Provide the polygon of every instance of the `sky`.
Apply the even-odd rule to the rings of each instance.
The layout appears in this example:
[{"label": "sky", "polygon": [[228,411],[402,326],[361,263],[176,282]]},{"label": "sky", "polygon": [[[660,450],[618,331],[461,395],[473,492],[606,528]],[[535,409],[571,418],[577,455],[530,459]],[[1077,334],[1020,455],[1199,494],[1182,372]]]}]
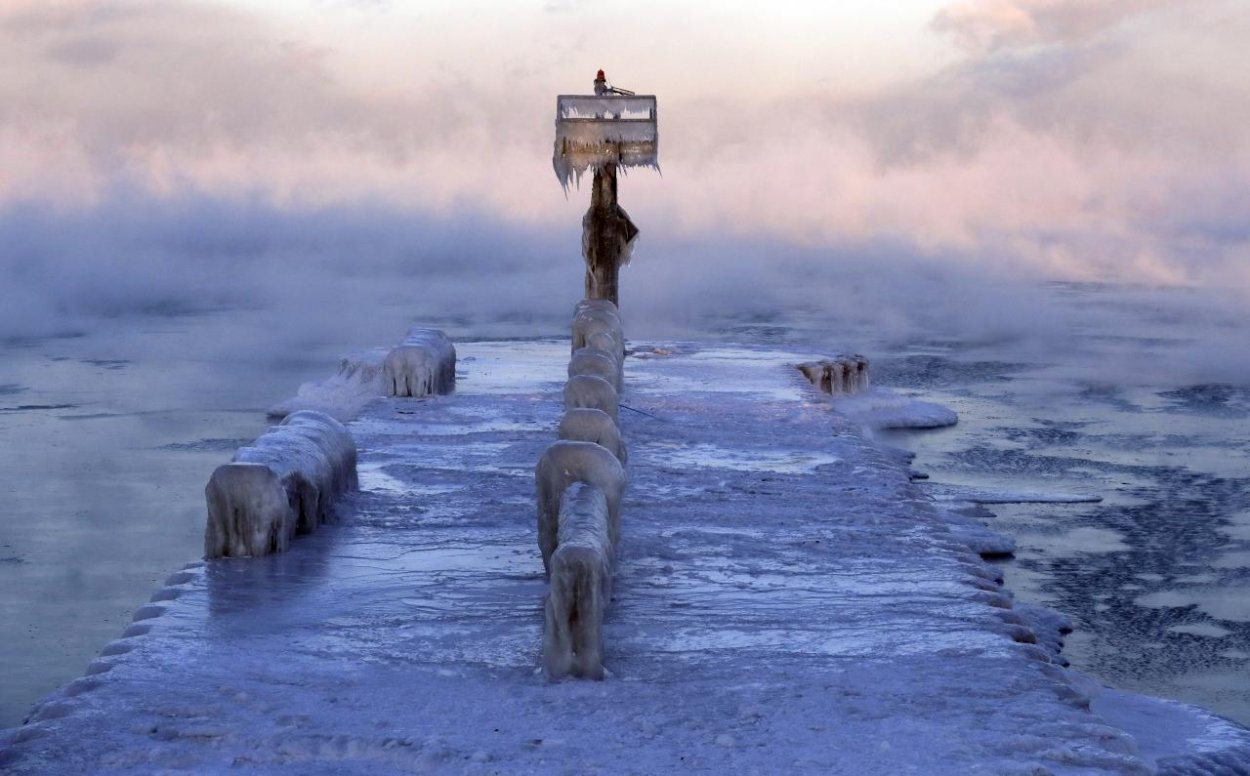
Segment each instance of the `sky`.
[{"label": "sky", "polygon": [[[537,288],[553,282],[548,260],[576,275],[579,224],[588,193],[562,190],[550,166],[555,95],[588,91],[598,67],[617,85],[659,98],[661,172],[634,170],[621,183],[621,201],[644,232],[632,281],[650,305],[677,305],[703,296],[693,286],[732,286],[741,304],[805,273],[836,278],[840,268],[889,265],[884,281],[933,272],[992,288],[993,278],[1125,282],[1200,287],[1243,310],[1250,285],[1250,48],[1250,19],[1241,0],[903,0],[889,2],[535,0],[431,2],[384,0],[3,0],[0,4],[0,246],[7,300],[0,308],[0,335],[45,335],[79,316],[138,308],[236,303],[292,285],[301,266],[326,270],[307,293],[330,293],[329,276],[346,268],[472,266],[519,278],[530,265]],[[482,305],[508,298],[501,288],[484,289]]]}]

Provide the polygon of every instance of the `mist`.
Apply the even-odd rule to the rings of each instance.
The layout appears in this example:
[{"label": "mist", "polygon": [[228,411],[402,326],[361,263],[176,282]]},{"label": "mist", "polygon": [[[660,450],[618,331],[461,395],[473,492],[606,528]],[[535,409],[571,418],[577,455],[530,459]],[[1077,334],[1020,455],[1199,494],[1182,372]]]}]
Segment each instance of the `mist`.
[{"label": "mist", "polygon": [[[0,269],[6,278],[0,310],[0,339],[11,342],[105,331],[123,321],[236,312],[247,324],[233,339],[201,341],[205,354],[229,358],[274,358],[314,347],[347,351],[391,343],[412,323],[440,326],[459,337],[529,337],[562,335],[572,305],[581,295],[580,223],[552,228],[505,221],[481,210],[434,214],[376,203],[314,208],[281,208],[258,198],[227,200],[205,196],[159,199],[132,191],[116,193],[99,206],[69,209],[29,203],[0,210]],[[633,262],[622,270],[622,307],[635,337],[664,339],[726,337],[753,323],[782,325],[800,333],[788,335],[813,348],[871,351],[934,344],[1019,359],[1066,357],[1089,360],[1093,380],[1249,383],[1246,324],[1238,291],[1108,286],[1097,305],[1071,305],[1055,286],[982,256],[971,262],[920,250],[904,240],[874,240],[814,246],[763,236],[705,233],[692,236],[644,224]],[[1166,358],[1168,369],[1141,367]]]}]

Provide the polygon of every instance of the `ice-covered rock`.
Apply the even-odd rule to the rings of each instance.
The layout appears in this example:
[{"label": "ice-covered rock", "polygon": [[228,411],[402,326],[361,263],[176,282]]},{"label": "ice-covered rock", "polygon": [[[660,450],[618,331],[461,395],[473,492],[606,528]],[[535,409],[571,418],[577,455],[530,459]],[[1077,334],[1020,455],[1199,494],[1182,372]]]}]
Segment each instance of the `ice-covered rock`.
[{"label": "ice-covered rock", "polygon": [[628,453],[617,425],[607,413],[595,408],[576,408],[567,410],[561,420],[557,434],[559,439],[564,440],[591,442],[601,445],[613,453],[622,464],[627,463]]},{"label": "ice-covered rock", "polygon": [[579,375],[592,375],[600,377],[611,383],[619,392],[623,384],[621,366],[618,360],[611,352],[588,346],[577,350],[572,355],[568,368],[568,376],[573,377]]},{"label": "ice-covered rock", "polygon": [[343,425],[324,413],[303,410],[289,415],[282,423],[257,439],[252,445],[239,448],[231,462],[215,469],[205,490],[208,515],[205,536],[206,558],[248,556],[255,557],[285,550],[296,533],[308,533],[334,518],[337,498],[356,485],[356,448],[352,437]]},{"label": "ice-covered rock", "polygon": [[400,345],[390,351],[384,360],[383,367],[390,395],[397,397],[419,397],[434,394],[447,394],[455,390],[456,352],[454,346],[441,330],[414,328]]},{"label": "ice-covered rock", "polygon": [[603,679],[603,616],[610,599],[614,557],[608,496],[599,487],[583,482],[574,482],[561,493],[558,515],[557,545],[550,559],[549,589],[544,608],[543,665],[548,678],[555,680],[568,676],[595,679]]},{"label": "ice-covered rock", "polygon": [[567,381],[564,391],[565,410],[580,408],[591,408],[598,409],[608,414],[615,424],[619,419],[619,397],[616,390],[611,383],[601,377],[590,375],[575,375]]},{"label": "ice-covered rock", "polygon": [[627,480],[625,470],[615,456],[605,448],[595,443],[563,440],[554,443],[546,449],[535,469],[538,538],[545,571],[551,572],[551,557],[557,546],[560,505],[560,498],[572,483],[581,482],[596,486],[607,498],[609,540],[613,548],[619,543],[619,522],[620,506]]}]

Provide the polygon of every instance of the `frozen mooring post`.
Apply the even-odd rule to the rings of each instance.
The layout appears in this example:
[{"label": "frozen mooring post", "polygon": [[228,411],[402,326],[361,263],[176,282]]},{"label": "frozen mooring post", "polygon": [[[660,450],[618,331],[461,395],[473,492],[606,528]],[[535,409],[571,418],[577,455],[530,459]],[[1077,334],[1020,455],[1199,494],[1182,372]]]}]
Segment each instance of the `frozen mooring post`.
[{"label": "frozen mooring post", "polygon": [[628,263],[633,243],[639,231],[617,201],[617,168],[636,166],[658,168],[657,102],[655,95],[640,95],[608,85],[601,69],[594,80],[594,95],[560,95],[557,100],[556,133],[553,158],[554,169],[566,191],[570,182],[579,183],[583,173],[593,169],[594,179],[590,207],[583,219],[583,254],[586,262],[585,295],[586,299],[607,299],[619,305],[618,282],[619,267]]}]

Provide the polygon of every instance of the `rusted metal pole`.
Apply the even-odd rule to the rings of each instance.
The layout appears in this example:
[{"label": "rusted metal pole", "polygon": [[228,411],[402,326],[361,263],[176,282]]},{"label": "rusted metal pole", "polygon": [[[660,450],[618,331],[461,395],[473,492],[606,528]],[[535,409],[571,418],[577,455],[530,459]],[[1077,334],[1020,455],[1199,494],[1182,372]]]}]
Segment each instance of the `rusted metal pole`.
[{"label": "rusted metal pole", "polygon": [[583,219],[583,254],[586,262],[585,297],[589,299],[607,299],[619,306],[619,267],[628,263],[631,245],[639,231],[617,202],[617,165],[607,164],[595,170],[590,207]]}]

